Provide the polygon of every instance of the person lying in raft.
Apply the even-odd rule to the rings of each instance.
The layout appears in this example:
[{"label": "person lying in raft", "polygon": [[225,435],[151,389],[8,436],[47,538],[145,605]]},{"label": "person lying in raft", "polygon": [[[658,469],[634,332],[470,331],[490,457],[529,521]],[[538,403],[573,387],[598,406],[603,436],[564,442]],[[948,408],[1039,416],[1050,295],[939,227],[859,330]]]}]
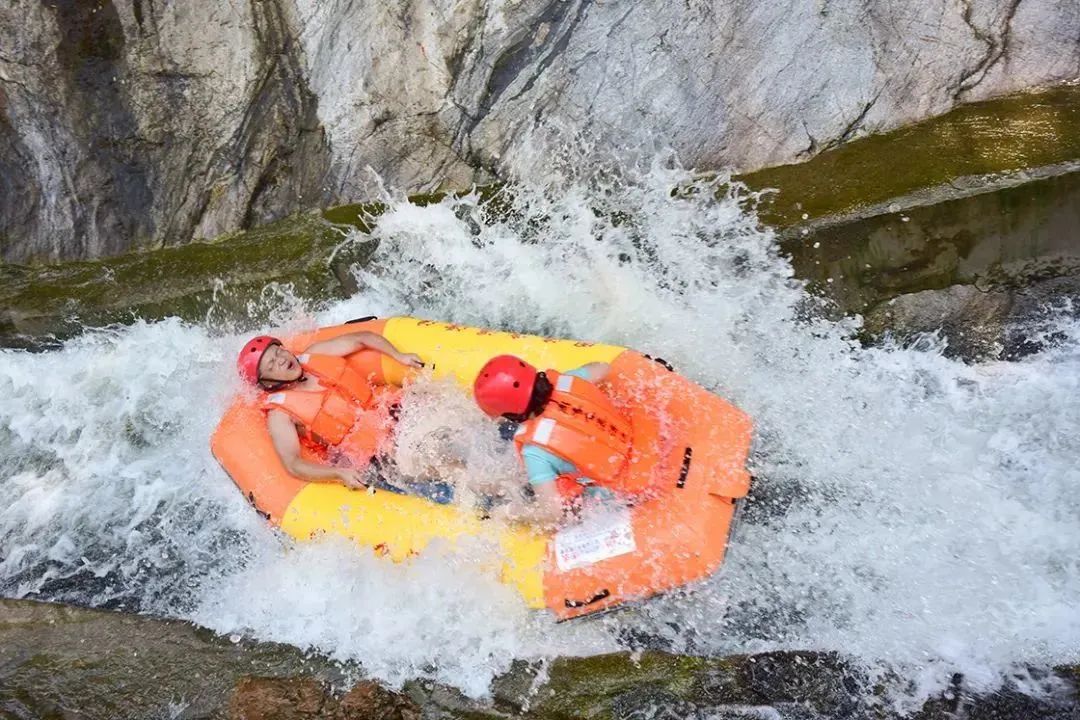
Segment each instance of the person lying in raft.
[{"label": "person lying in raft", "polygon": [[528,511],[513,518],[546,527],[559,526],[565,514],[587,500],[609,501],[619,489],[619,474],[629,460],[632,436],[630,422],[598,385],[611,371],[608,363],[591,363],[565,373],[549,370],[541,372],[517,356],[505,355],[491,359],[480,371],[474,384],[474,397],[480,408],[491,418],[501,417],[519,423],[513,439],[524,464],[535,498]]},{"label": "person lying in raft", "polygon": [[[298,356],[286,350],[278,339],[268,336],[258,336],[249,341],[240,352],[237,363],[241,378],[269,393],[263,398],[270,438],[281,462],[289,473],[308,481],[339,482],[354,490],[372,483],[372,469],[379,470],[375,455],[379,441],[386,435],[385,422],[392,422],[388,408],[379,407],[370,382],[347,363],[346,357],[366,349],[377,351],[408,367],[420,369],[424,365],[418,355],[399,352],[387,339],[375,333],[365,331],[345,335],[312,344]],[[331,449],[331,455],[348,463],[347,468],[306,460],[301,455],[301,439]]]}]

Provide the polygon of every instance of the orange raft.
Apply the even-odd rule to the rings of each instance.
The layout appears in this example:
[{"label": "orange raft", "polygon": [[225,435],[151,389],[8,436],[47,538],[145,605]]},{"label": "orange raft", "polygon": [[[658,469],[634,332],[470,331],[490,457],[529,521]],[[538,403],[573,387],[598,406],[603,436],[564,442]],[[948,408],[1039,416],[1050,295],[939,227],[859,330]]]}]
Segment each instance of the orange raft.
[{"label": "orange raft", "polygon": [[[293,537],[304,541],[327,533],[344,536],[396,561],[405,561],[435,544],[446,548],[467,537],[488,540],[499,579],[516,589],[530,607],[549,609],[562,620],[649,597],[705,578],[717,570],[723,561],[738,500],[747,494],[750,479],[745,467],[752,435],[752,422],[743,412],[660,363],[634,351],[621,347],[498,332],[403,317],[359,321],[292,338],[285,345],[298,353],[312,342],[359,330],[380,332],[403,351],[418,353],[439,377],[452,378],[469,389],[482,365],[494,355],[515,353],[538,367],[565,370],[598,361],[612,364],[608,385],[612,395],[631,415],[634,451],[627,472],[635,473],[634,485],[654,488],[654,494],[627,508],[591,514],[577,524],[546,535],[481,519],[467,509],[439,504],[417,497],[386,492],[353,491],[336,484],[305,482],[288,475],[275,454],[255,397],[237,397],[217,427],[210,445],[215,456],[258,512]],[[385,356],[362,352],[351,361],[390,392],[405,379],[404,369]]]}]

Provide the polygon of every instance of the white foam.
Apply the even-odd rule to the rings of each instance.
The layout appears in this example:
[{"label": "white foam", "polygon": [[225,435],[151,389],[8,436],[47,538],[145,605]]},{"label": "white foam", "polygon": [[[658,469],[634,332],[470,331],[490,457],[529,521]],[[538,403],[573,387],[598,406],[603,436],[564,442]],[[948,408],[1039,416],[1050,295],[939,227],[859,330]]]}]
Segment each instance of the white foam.
[{"label": "white foam", "polygon": [[[733,198],[709,199],[716,186],[673,199],[669,188],[690,180],[683,171],[656,166],[633,180],[586,183],[564,178],[516,188],[516,216],[489,218],[474,197],[423,207],[394,203],[375,231],[381,243],[372,266],[358,273],[361,295],[316,311],[293,305],[292,324],[340,322],[360,315],[410,312],[430,318],[620,343],[662,356],[692,378],[735,401],[757,420],[753,464],[760,499],[740,528],[723,574],[695,589],[604,620],[558,626],[530,616],[510,594],[477,571],[428,557],[410,567],[392,566],[337,543],[292,549],[258,519],[208,454],[208,437],[235,386],[230,359],[244,338],[174,321],[94,332],[54,353],[0,352],[0,481],[7,499],[0,513],[0,585],[4,592],[136,607],[350,658],[389,681],[426,674],[476,694],[514,658],[603,650],[625,629],[666,638],[672,648],[708,652],[796,649],[836,650],[921,673],[923,693],[942,685],[955,670],[990,684],[1014,662],[1063,663],[1080,660],[1080,443],[1078,326],[1062,321],[1063,344],[1022,362],[968,366],[942,358],[938,349],[862,348],[850,338],[858,321],[828,322],[806,314],[806,296],[775,248],[774,238]],[[470,461],[507,473],[506,458],[464,430]]]}]

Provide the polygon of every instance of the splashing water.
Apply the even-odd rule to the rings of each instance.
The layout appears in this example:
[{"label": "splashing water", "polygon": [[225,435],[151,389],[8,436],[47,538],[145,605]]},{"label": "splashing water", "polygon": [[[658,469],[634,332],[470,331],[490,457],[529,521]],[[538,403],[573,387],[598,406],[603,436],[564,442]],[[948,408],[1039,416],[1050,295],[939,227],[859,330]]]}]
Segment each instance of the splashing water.
[{"label": "splashing water", "polygon": [[[787,649],[837,650],[864,660],[922,672],[920,692],[930,692],[956,671],[990,684],[1014,663],[1075,663],[1080,647],[1080,440],[1078,326],[1062,319],[1057,345],[1021,362],[969,366],[943,358],[937,347],[864,349],[851,339],[858,321],[825,321],[740,196],[719,181],[694,181],[685,171],[657,165],[633,178],[556,179],[509,188],[494,208],[468,196],[421,208],[395,200],[374,231],[380,243],[371,265],[356,271],[363,290],[354,298],[322,308],[291,309],[289,327],[337,323],[358,315],[408,313],[443,320],[623,344],[667,358],[682,372],[739,405],[755,418],[754,493],[722,574],[694,588],[609,617],[561,625],[529,612],[491,578],[432,554],[407,567],[394,567],[335,542],[293,547],[263,525],[208,454],[208,438],[235,385],[229,366],[242,338],[175,321],[93,331],[50,354],[0,353],[0,481],[9,500],[0,511],[0,588],[6,595],[45,597],[192,618],[215,629],[282,641],[362,662],[367,671],[392,682],[427,675],[477,694],[516,657],[612,650],[628,632],[660,638],[675,650],[715,653]],[[507,460],[460,427],[472,466],[505,473]],[[436,388],[427,395],[450,416],[463,414],[452,394]],[[413,433],[421,444],[427,427],[419,416]]]}]

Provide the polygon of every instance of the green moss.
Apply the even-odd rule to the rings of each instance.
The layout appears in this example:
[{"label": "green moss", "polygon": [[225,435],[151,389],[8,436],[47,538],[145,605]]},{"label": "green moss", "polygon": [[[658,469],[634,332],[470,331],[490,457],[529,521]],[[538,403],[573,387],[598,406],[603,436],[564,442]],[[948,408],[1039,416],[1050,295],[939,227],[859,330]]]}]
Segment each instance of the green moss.
[{"label": "green moss", "polygon": [[[340,206],[315,214],[299,214],[256,229],[227,234],[212,241],[138,251],[100,260],[31,265],[0,265],[0,345],[35,346],[22,338],[51,335],[62,339],[87,326],[129,321],[136,317],[151,320],[169,317],[200,321],[213,310],[220,319],[246,318],[248,305],[269,283],[290,284],[297,296],[314,303],[357,291],[348,268],[365,260],[375,248],[374,243],[344,245],[343,225],[369,234],[377,217],[386,210],[385,204],[372,202]],[[495,213],[509,212],[510,203],[498,184],[470,189]],[[442,201],[448,193],[414,195],[408,199],[419,207]]]},{"label": "green moss", "polygon": [[384,212],[387,207],[382,203],[359,203],[339,206],[322,211],[322,217],[331,223],[355,227],[362,232],[368,233],[372,230],[371,220]]},{"label": "green moss", "polygon": [[1,324],[11,327],[63,334],[77,326],[77,322],[98,324],[126,319],[134,315],[152,319],[173,315],[193,320],[233,296],[240,304],[271,282],[293,283],[299,296],[315,299],[327,298],[341,292],[338,284],[327,268],[332,251],[344,240],[341,233],[314,215],[298,215],[249,232],[232,234],[215,240],[122,255],[101,260],[34,266],[0,264],[0,304],[6,311]]},{"label": "green moss", "polygon": [[612,718],[612,704],[621,694],[645,688],[671,694],[681,699],[688,699],[696,685],[701,673],[719,661],[657,652],[646,652],[636,657],[626,653],[619,653],[580,658],[560,658],[552,664],[548,681],[535,701],[529,715],[554,720],[566,718]]},{"label": "green moss", "polygon": [[768,223],[781,226],[797,223],[804,213],[813,218],[852,211],[923,189],[948,183],[960,177],[1014,172],[1080,158],[1080,87],[1067,87],[1035,94],[1025,94],[962,106],[944,115],[894,131],[857,140],[825,152],[804,163],[767,168],[737,178],[755,190],[774,188],[780,191],[761,208],[761,218]]},{"label": "green moss", "polygon": [[[344,205],[323,210],[321,216],[329,222],[354,227],[366,233],[371,231],[374,219],[386,211],[386,204],[379,202],[369,202]],[[504,206],[505,202],[499,204],[504,196],[500,193],[505,187],[501,182],[460,191],[442,191],[431,193],[410,195],[408,199],[411,204],[421,207],[439,203],[449,196],[460,197],[473,193],[478,195],[482,203],[496,208]]]}]

